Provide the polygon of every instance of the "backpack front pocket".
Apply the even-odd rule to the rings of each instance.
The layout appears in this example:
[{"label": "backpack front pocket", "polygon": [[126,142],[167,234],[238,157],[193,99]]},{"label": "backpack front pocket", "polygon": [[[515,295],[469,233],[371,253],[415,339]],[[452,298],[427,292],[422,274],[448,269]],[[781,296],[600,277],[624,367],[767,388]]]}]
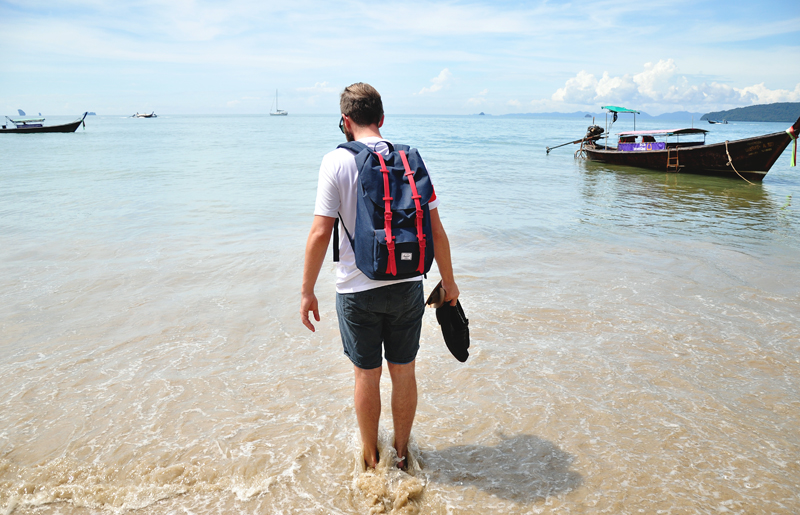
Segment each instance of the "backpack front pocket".
[{"label": "backpack front pocket", "polygon": [[386,237],[385,230],[375,230],[373,253],[374,268],[378,274],[387,279],[395,278],[400,279],[420,275],[418,271],[420,258],[420,250],[415,229],[401,228],[392,228],[392,233],[395,242],[394,253],[397,276],[387,273],[389,262],[389,252]]}]

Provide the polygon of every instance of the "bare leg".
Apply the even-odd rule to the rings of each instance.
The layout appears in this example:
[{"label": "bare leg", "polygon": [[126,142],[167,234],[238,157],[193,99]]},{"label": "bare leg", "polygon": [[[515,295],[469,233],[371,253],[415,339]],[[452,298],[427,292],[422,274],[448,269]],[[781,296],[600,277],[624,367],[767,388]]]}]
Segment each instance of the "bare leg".
[{"label": "bare leg", "polygon": [[392,382],[392,409],[395,439],[394,445],[399,458],[406,458],[409,438],[415,415],[417,403],[417,387],[415,375],[415,360],[410,363],[402,365],[388,363],[388,367]]},{"label": "bare leg", "polygon": [[361,436],[364,459],[367,467],[375,468],[376,462],[379,421],[381,409],[380,382],[382,367],[371,369],[362,369],[354,366],[355,374],[355,407]]}]

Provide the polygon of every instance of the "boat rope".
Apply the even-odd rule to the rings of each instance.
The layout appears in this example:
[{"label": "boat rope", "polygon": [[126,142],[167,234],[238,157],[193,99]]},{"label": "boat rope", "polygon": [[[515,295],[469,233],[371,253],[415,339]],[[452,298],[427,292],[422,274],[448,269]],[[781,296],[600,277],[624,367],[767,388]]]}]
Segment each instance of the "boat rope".
[{"label": "boat rope", "polygon": [[586,140],[585,137],[581,142],[579,149],[577,150],[576,151],[574,155],[574,159],[579,159],[586,160],[587,158],[586,152],[584,146],[585,148],[585,144]]},{"label": "boat rope", "polygon": [[753,185],[753,183],[741,175],[735,168],[732,162],[732,159],[728,150],[728,140],[726,140],[725,143],[726,153],[728,157],[729,160],[727,164],[728,165],[736,172],[736,174],[746,182],[751,185]]},{"label": "boat rope", "polygon": [[791,156],[791,160],[790,167],[796,167],[797,143],[797,136],[795,133],[794,126],[793,126],[786,130],[787,133],[793,141],[793,150]]}]

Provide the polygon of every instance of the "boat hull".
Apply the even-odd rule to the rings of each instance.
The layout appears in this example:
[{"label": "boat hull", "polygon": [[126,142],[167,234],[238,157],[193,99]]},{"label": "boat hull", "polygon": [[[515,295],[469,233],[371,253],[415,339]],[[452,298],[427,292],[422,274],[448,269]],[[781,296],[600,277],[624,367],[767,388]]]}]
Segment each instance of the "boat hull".
[{"label": "boat hull", "polygon": [[[683,146],[666,150],[644,151],[619,151],[614,147],[598,145],[594,148],[584,148],[588,160],[615,165],[623,165],[673,173],[683,173],[718,176],[736,178],[740,176],[754,182],[761,181],[792,140],[787,132],[780,132],[756,137],[707,145]],[[668,166],[668,157],[673,157],[673,166]],[[674,159],[677,155],[678,166],[674,167]],[[800,119],[795,124],[795,131],[800,125]],[[729,166],[729,161],[733,163],[733,167]]]},{"label": "boat hull", "polygon": [[59,125],[35,127],[23,127],[0,129],[0,133],[15,133],[19,134],[34,133],[68,133],[75,132],[79,126],[83,123],[86,113],[81,118],[73,122]]}]

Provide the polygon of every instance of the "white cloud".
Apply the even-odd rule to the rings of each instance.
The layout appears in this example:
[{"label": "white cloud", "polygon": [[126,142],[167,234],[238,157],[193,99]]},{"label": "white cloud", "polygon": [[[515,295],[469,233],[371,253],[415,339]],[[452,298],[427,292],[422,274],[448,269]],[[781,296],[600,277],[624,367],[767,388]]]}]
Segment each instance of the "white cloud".
[{"label": "white cloud", "polygon": [[240,103],[240,101],[238,100],[231,100],[233,101],[228,101],[227,104],[228,107],[234,107]]},{"label": "white cloud", "polygon": [[507,105],[514,107],[518,107],[517,108],[522,106],[522,104],[519,100],[515,99],[514,99],[507,101]]},{"label": "white cloud", "polygon": [[336,93],[339,91],[337,88],[333,87],[326,81],[322,82],[316,82],[313,87],[303,87],[297,88],[298,91],[302,91],[320,93]]},{"label": "white cloud", "polygon": [[484,89],[479,92],[476,96],[468,99],[466,104],[475,106],[484,104],[488,101],[485,97],[489,91],[488,89]]},{"label": "white cloud", "polygon": [[771,90],[765,87],[763,82],[752,86],[746,87],[741,90],[743,95],[754,95],[757,99],[757,103],[793,102],[797,102],[800,101],[800,83],[798,83],[793,91],[778,89],[780,90]]},{"label": "white cloud", "polygon": [[763,83],[742,88],[738,88],[716,82],[692,84],[686,77],[677,75],[677,66],[672,58],[652,63],[645,63],[643,72],[633,75],[612,76],[606,71],[600,79],[585,70],[578,72],[576,76],[567,80],[563,88],[559,88],[551,97],[552,102],[594,108],[605,103],[626,104],[640,108],[663,109],[700,109],[747,104],[755,104],[796,101],[800,100],[800,83],[792,90],[770,90]]},{"label": "white cloud", "polygon": [[594,75],[582,70],[576,76],[567,80],[564,87],[557,90],[552,96],[553,101],[579,104],[588,103],[594,100],[597,95],[596,91],[598,82]]},{"label": "white cloud", "polygon": [[628,99],[632,100],[638,98],[638,90],[635,81],[637,77],[632,78],[627,75],[620,77],[612,77],[605,71],[603,75],[596,85],[596,92],[598,97],[602,98],[607,102],[619,102]]},{"label": "white cloud", "polygon": [[634,76],[632,81],[637,84],[639,92],[646,97],[657,98],[669,90],[669,84],[677,68],[672,58],[665,61],[661,59],[657,64],[647,63],[644,65],[645,71]]},{"label": "white cloud", "polygon": [[418,94],[423,95],[421,94],[433,93],[438,91],[445,87],[451,78],[452,74],[447,67],[441,71],[439,75],[430,81],[434,84],[429,88],[422,88]]}]

